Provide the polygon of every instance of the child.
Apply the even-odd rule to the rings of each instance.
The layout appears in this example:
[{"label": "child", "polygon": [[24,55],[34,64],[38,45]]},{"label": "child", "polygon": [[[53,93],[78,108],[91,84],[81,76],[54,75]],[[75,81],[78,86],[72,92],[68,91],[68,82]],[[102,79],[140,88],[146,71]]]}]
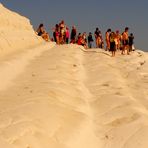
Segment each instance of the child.
[{"label": "child", "polygon": [[88,42],[88,47],[91,48],[92,48],[92,42],[94,41],[92,35],[91,31],[90,33],[89,31]]},{"label": "child", "polygon": [[129,38],[129,51],[130,53],[133,49],[133,45],[134,41],[133,43],[134,37],[132,32],[128,38]]}]

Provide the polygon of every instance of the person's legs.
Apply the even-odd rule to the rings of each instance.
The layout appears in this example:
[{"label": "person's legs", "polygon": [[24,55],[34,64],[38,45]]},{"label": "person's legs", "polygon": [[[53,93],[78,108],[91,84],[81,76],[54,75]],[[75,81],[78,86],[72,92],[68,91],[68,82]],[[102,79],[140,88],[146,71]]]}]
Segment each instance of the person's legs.
[{"label": "person's legs", "polygon": [[110,43],[108,39],[107,42],[107,50],[110,50]]},{"label": "person's legs", "polygon": [[92,42],[89,42],[89,48],[92,48]]},{"label": "person's legs", "polygon": [[96,37],[96,48],[98,48],[98,39]]},{"label": "person's legs", "polygon": [[88,47],[91,48],[90,42],[88,42]]},{"label": "person's legs", "polygon": [[125,54],[126,45],[124,40],[123,42],[123,45],[121,54]]},{"label": "person's legs", "polygon": [[90,48],[92,48],[92,42],[90,42]]},{"label": "person's legs", "polygon": [[117,48],[119,51],[120,49],[120,41],[118,41]]},{"label": "person's legs", "polygon": [[59,36],[56,36],[56,42],[59,46]]},{"label": "person's legs", "polygon": [[129,55],[129,45],[126,45],[127,55]]},{"label": "person's legs", "polygon": [[117,51],[114,51],[113,55],[114,53],[114,57],[116,52]]},{"label": "person's legs", "polygon": [[66,44],[70,43],[69,42],[69,39],[67,37],[66,39]]}]

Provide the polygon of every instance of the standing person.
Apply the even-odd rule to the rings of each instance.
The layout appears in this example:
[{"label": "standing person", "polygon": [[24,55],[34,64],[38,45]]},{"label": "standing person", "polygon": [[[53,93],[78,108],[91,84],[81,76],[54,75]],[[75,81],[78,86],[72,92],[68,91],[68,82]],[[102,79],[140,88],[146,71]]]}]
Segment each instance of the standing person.
[{"label": "standing person", "polygon": [[129,28],[127,27],[126,27],[124,32],[123,33],[122,38],[123,44],[122,53],[120,54],[125,54],[125,50],[127,50],[127,54],[129,54],[129,45],[128,36],[128,32]]},{"label": "standing person", "polygon": [[87,35],[85,31],[83,34],[83,37],[86,43],[87,43]]},{"label": "standing person", "polygon": [[104,45],[102,34],[100,30],[99,33],[98,40],[99,48],[105,48],[103,47]]},{"label": "standing person", "polygon": [[69,42],[69,35],[70,37],[69,29],[70,28],[66,27],[66,44],[70,43]]},{"label": "standing person", "polygon": [[86,48],[88,48],[87,43],[87,35],[85,31],[82,35],[84,45],[82,45]]},{"label": "standing person", "polygon": [[56,42],[59,46],[60,43],[59,38],[60,35],[59,30],[59,26],[60,25],[56,24],[55,29],[55,34]]},{"label": "standing person", "polygon": [[66,35],[66,28],[64,20],[62,20],[59,25],[60,29],[60,43],[63,44],[65,43]]},{"label": "standing person", "polygon": [[90,33],[89,31],[88,40],[88,47],[91,48],[92,48],[92,42],[94,41],[92,35],[91,31]]},{"label": "standing person", "polygon": [[56,24],[55,27],[52,28],[53,34],[53,39],[56,43],[57,42],[56,39],[56,30],[58,30],[58,24]]},{"label": "standing person", "polygon": [[110,41],[109,37],[111,32],[111,28],[110,30],[109,28],[105,34],[106,44],[106,50],[108,50],[109,52],[110,48]]},{"label": "standing person", "polygon": [[74,26],[72,26],[71,37],[71,42],[69,43],[74,43],[72,44],[76,43],[76,33],[77,35],[76,27]]},{"label": "standing person", "polygon": [[109,38],[110,40],[110,50],[112,53],[112,57],[114,57],[116,52],[116,47],[115,40],[116,34],[113,32],[112,31]]},{"label": "standing person", "polygon": [[129,51],[130,53],[133,49],[133,48],[134,40],[133,42],[134,38],[133,33],[131,33],[129,37]]},{"label": "standing person", "polygon": [[99,46],[99,38],[98,40],[99,34],[99,28],[96,28],[95,32],[94,33],[96,44],[96,48],[100,47]]},{"label": "standing person", "polygon": [[121,36],[119,30],[117,30],[116,33],[116,38],[117,42],[116,45],[116,49],[118,49],[119,50],[121,46]]},{"label": "standing person", "polygon": [[98,48],[102,48],[103,46],[102,47],[103,41],[102,35],[101,31],[98,32],[97,41],[97,46]]}]

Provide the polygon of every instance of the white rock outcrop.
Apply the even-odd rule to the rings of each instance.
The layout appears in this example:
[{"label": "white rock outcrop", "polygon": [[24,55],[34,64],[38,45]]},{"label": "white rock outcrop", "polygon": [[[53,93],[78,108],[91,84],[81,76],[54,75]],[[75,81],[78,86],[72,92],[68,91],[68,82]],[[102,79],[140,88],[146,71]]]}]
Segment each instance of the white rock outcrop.
[{"label": "white rock outcrop", "polygon": [[0,56],[14,52],[17,50],[19,50],[29,48],[38,44],[42,43],[43,41],[41,38],[36,35],[30,23],[29,19],[26,18],[16,13],[11,11],[6,8],[0,3]]}]

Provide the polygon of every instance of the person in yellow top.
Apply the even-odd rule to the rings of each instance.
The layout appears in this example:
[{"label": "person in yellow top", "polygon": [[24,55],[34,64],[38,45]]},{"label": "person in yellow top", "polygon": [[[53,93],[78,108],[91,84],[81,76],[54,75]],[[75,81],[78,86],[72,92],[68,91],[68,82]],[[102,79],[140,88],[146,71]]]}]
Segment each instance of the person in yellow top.
[{"label": "person in yellow top", "polygon": [[128,36],[128,32],[129,28],[127,27],[126,26],[125,30],[122,35],[122,40],[123,44],[122,53],[120,54],[125,54],[125,50],[127,50],[127,54],[129,54],[129,45]]},{"label": "person in yellow top", "polygon": [[115,40],[116,36],[115,32],[111,32],[109,37],[110,43],[110,50],[112,54],[112,57],[114,57],[116,52],[116,47]]}]

